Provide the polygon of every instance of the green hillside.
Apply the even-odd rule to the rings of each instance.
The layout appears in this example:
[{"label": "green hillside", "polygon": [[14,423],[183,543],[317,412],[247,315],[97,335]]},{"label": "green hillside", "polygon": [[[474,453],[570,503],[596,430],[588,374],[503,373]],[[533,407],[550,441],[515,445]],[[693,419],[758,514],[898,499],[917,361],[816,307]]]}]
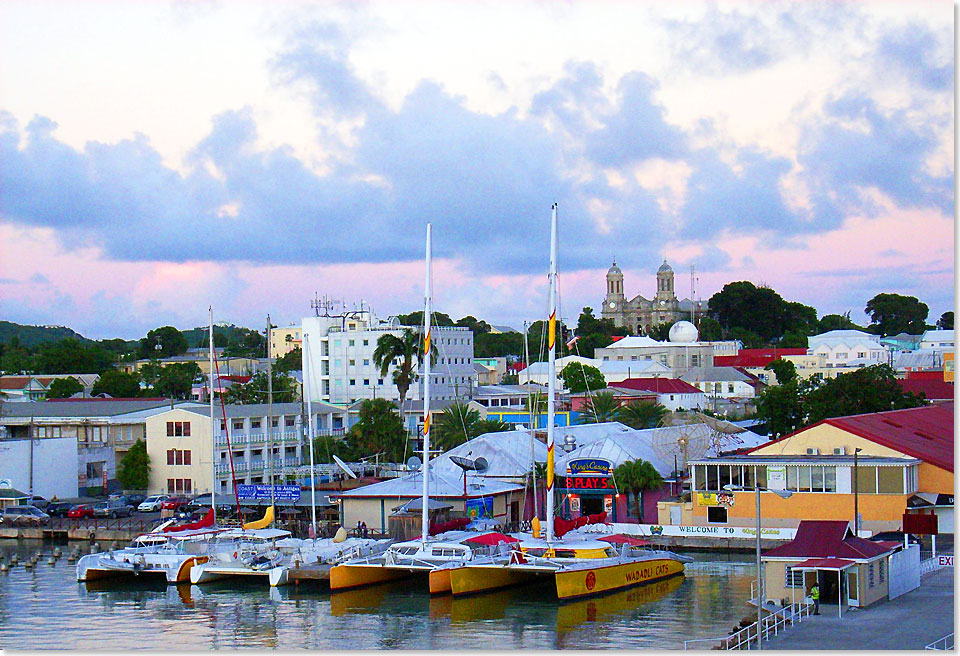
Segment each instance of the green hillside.
[{"label": "green hillside", "polygon": [[33,348],[41,344],[58,342],[71,337],[83,343],[92,343],[92,341],[84,337],[70,328],[61,326],[52,327],[44,326],[21,325],[16,323],[0,320],[0,344],[8,344],[15,337],[19,338],[20,347]]}]

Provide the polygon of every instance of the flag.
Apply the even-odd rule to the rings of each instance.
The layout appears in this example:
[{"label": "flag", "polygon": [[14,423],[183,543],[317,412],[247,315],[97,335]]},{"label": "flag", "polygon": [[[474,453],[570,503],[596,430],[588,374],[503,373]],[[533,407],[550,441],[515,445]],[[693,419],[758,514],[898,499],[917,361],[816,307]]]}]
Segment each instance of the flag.
[{"label": "flag", "polygon": [[572,349],[573,347],[580,338],[580,336],[574,336],[571,340],[566,343],[567,350],[568,349]]}]

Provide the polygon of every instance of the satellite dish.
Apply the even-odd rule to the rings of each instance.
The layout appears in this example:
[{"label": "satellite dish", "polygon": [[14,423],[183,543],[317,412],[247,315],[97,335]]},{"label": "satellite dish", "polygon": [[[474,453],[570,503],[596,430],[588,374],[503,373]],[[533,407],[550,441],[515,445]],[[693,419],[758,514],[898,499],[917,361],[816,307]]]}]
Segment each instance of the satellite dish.
[{"label": "satellite dish", "polygon": [[476,465],[475,461],[470,459],[459,456],[450,456],[451,461],[465,471],[469,471],[476,470]]},{"label": "satellite dish", "polygon": [[474,462],[475,468],[477,472],[481,474],[487,470],[488,464],[487,460],[483,457],[478,457]]},{"label": "satellite dish", "polygon": [[331,455],[336,464],[352,479],[356,479],[357,477],[349,467],[336,455]]},{"label": "satellite dish", "polygon": [[406,464],[409,470],[418,470],[422,463],[419,457],[413,455],[407,460]]}]

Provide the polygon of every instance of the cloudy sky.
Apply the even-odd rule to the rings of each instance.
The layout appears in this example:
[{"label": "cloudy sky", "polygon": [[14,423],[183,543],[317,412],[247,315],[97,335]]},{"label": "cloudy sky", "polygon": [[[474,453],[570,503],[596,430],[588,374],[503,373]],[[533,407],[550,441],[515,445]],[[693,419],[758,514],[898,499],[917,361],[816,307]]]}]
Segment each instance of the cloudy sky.
[{"label": "cloudy sky", "polygon": [[704,299],[737,279],[767,284],[786,298],[865,322],[863,305],[879,291],[915,295],[931,307],[930,323],[954,305],[953,3],[947,2],[480,2],[6,1],[0,9],[0,318],[22,323],[68,325],[88,336],[136,338],[157,325],[202,326],[211,303],[217,319],[250,326],[299,322],[315,293],[370,304],[381,317],[422,306],[424,224],[434,224],[435,308],[457,318],[466,314],[514,326],[544,316],[550,205],[559,202],[562,315],[571,321],[585,304],[600,310],[606,270],[614,258],[624,271],[627,296],[655,294],[655,271],[665,257],[677,272],[677,291],[688,297],[692,264]]}]

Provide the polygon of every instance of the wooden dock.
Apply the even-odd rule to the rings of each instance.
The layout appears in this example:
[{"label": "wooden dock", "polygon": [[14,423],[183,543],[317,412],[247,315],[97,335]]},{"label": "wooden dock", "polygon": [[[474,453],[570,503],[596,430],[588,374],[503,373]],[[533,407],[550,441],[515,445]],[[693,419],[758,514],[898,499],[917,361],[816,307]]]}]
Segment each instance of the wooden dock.
[{"label": "wooden dock", "polygon": [[302,581],[329,581],[331,566],[330,564],[311,563],[313,564],[303,564],[298,568],[292,568],[288,570],[288,578],[290,583],[294,584],[298,584]]}]

